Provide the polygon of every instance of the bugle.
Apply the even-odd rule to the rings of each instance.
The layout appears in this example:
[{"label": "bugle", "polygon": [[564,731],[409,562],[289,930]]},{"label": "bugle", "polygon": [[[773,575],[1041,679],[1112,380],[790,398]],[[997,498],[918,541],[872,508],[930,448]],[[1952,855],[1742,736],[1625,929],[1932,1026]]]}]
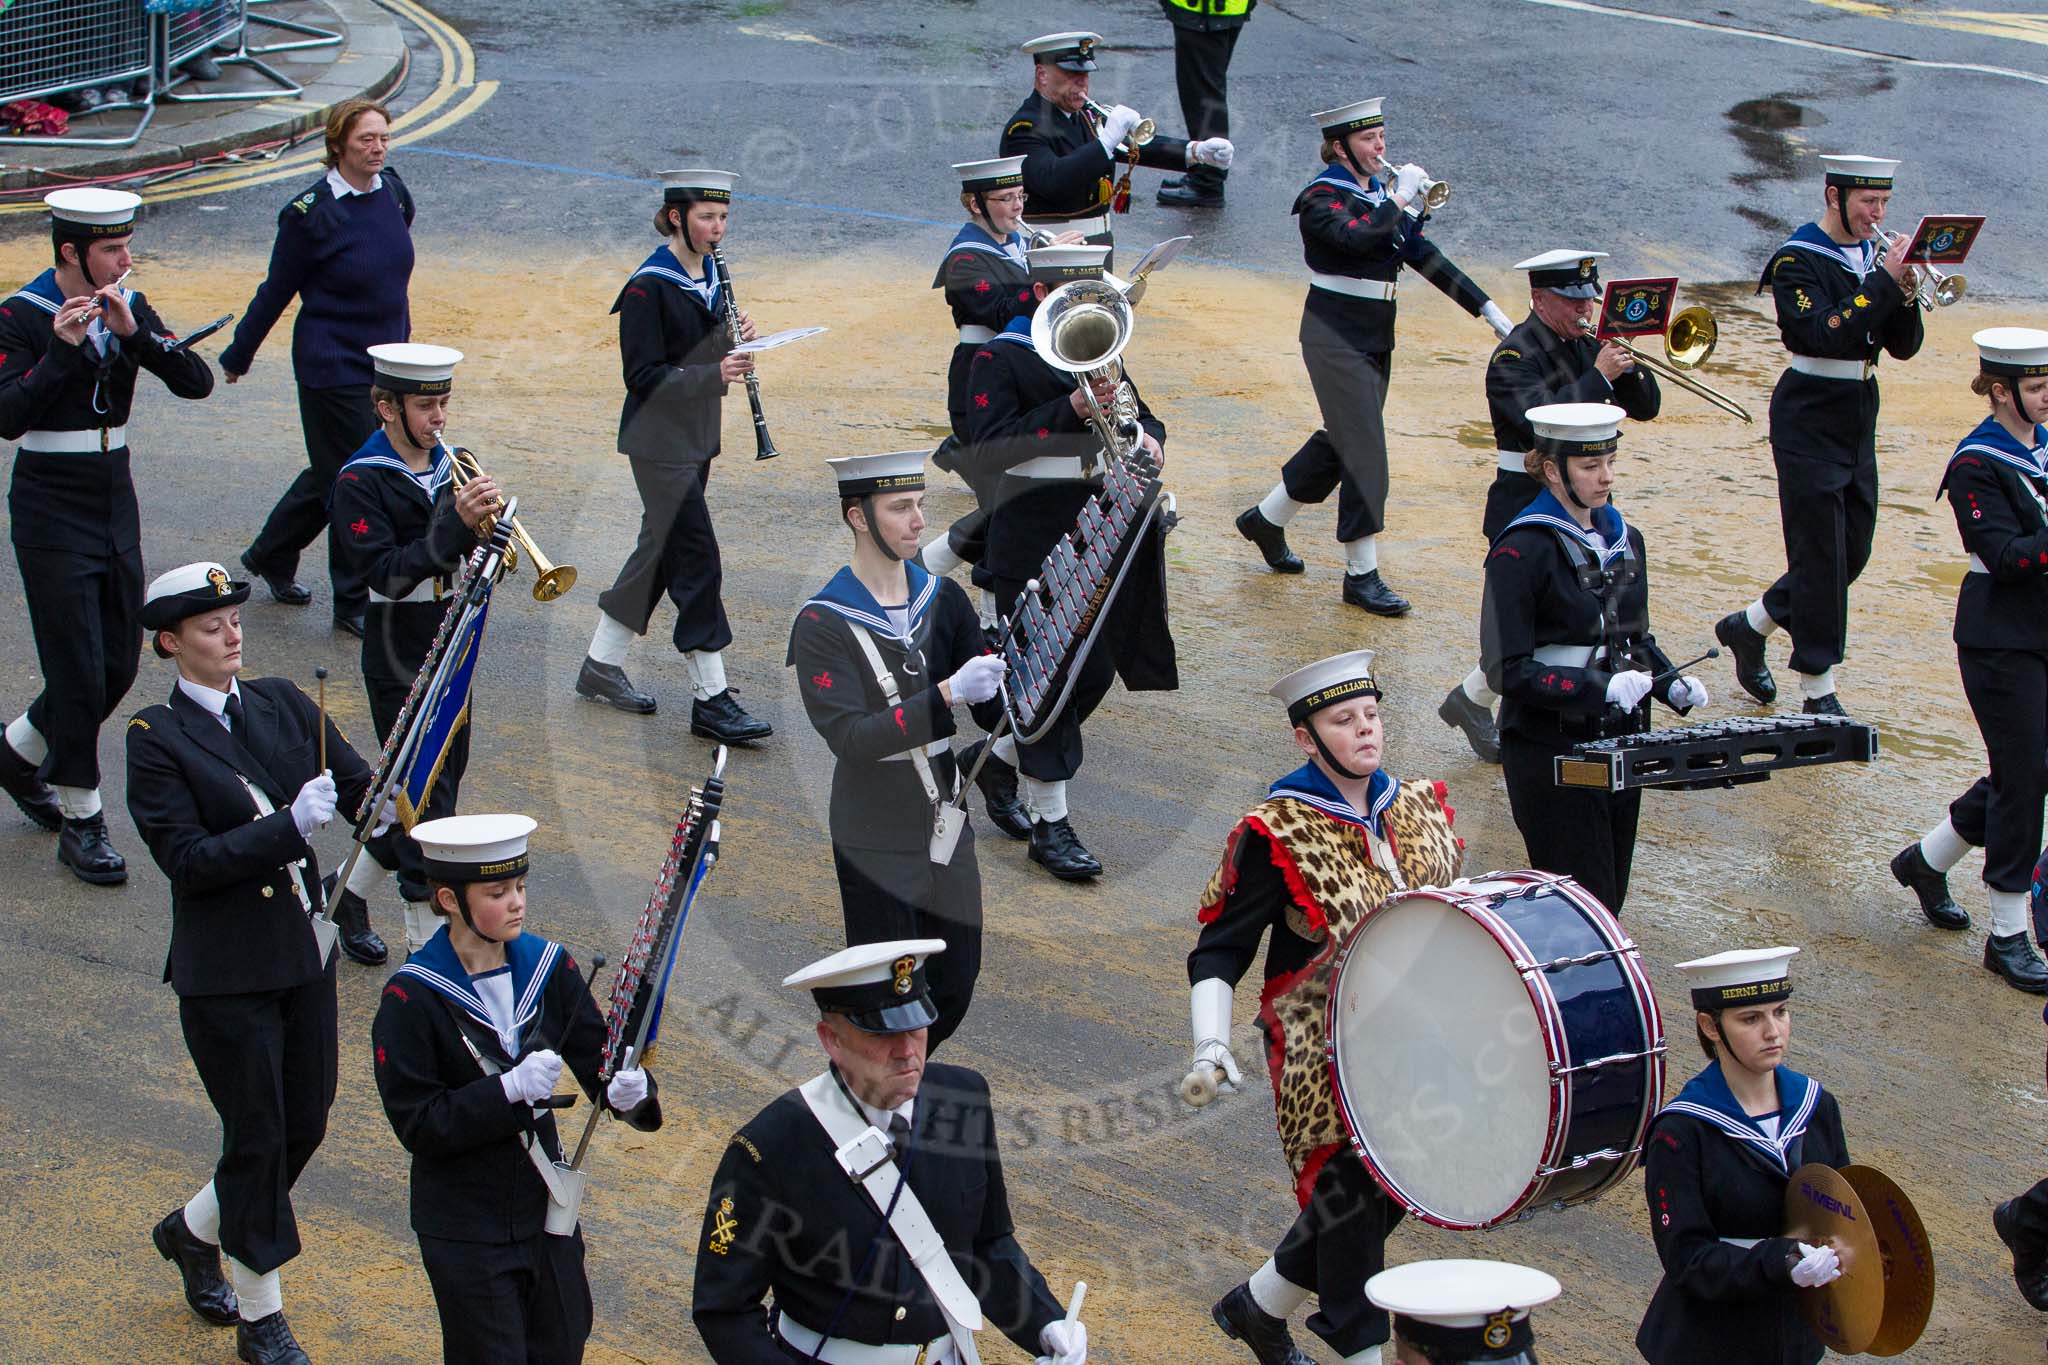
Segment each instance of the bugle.
[{"label": "bugle", "polygon": [[[1154,120],[1141,117],[1139,121],[1123,139],[1124,145],[1133,149],[1144,146],[1153,140],[1156,135],[1156,124]],[[1111,115],[1112,110],[1089,98],[1084,96],[1084,103],[1097,117],[1106,123]]]},{"label": "bugle", "polygon": [[[577,570],[571,565],[556,565],[545,555],[520,523],[515,513],[509,520],[508,529],[517,549],[508,548],[505,561],[505,570],[508,574],[517,570],[518,550],[523,550],[535,570],[536,580],[531,594],[537,601],[548,602],[559,598],[573,587],[577,577]],[[467,448],[450,445],[455,484],[458,489],[485,473],[475,454]],[[498,518],[494,514],[485,518],[478,528],[479,537],[489,538]],[[505,503],[501,495],[498,507],[503,510]]]},{"label": "bugle", "polygon": [[[1712,313],[1704,307],[1694,306],[1682,310],[1674,316],[1664,336],[1665,359],[1660,360],[1619,338],[1604,339],[1607,343],[1616,345],[1642,365],[1708,402],[1748,423],[1753,422],[1753,416],[1743,405],[1692,376],[1689,372],[1705,362],[1718,344],[1718,326]],[[1581,319],[1580,324],[1587,335],[1599,340],[1597,325],[1590,319]]]},{"label": "bugle", "polygon": [[[757,441],[756,461],[776,458],[781,453],[775,447],[767,426],[761,399],[759,375],[751,370],[745,376],[745,384]],[[711,249],[711,256],[719,274],[722,303],[731,342],[736,346],[743,342],[740,314],[729,268],[719,248],[714,245]]]},{"label": "bugle", "polygon": [[[1447,181],[1424,177],[1418,188],[1417,194],[1426,209],[1434,211],[1442,207],[1451,196],[1451,187]],[[1382,154],[1378,167],[1374,168],[1374,173],[1384,178],[1390,186],[1397,172],[1391,161]]]},{"label": "bugle", "polygon": [[[1912,281],[1911,295],[1922,309],[1954,305],[1966,294],[1968,277],[1960,273],[1948,273],[1931,264],[1916,264],[1908,265],[1908,272]],[[1879,228],[1878,233],[1885,253],[1906,251],[1912,243],[1905,236]]]}]

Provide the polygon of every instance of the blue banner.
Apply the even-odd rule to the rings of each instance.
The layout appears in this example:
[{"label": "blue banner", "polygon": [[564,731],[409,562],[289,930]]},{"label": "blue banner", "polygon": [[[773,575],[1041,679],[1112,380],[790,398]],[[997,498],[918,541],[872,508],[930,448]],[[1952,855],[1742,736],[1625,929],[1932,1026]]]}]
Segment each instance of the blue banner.
[{"label": "blue banner", "polygon": [[485,584],[483,601],[457,623],[455,634],[448,642],[445,657],[452,660],[438,693],[423,698],[413,723],[419,737],[406,768],[393,791],[400,822],[407,831],[419,820],[452,740],[468,722],[471,688],[487,625],[490,585]]}]

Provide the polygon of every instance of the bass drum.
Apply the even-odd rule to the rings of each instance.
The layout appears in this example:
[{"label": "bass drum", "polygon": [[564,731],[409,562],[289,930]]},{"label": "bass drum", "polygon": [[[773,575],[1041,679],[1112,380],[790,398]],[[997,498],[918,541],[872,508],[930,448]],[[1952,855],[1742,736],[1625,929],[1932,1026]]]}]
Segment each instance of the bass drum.
[{"label": "bass drum", "polygon": [[1662,1101],[1665,1043],[1661,1019],[1635,946],[1605,907],[1568,877],[1518,870],[1392,895],[1355,929],[1336,957],[1327,1024],[1334,1088],[1353,1146],[1387,1194],[1414,1215],[1438,1227],[1478,1229],[1593,1199],[1626,1177],[1638,1162],[1647,1128]]}]

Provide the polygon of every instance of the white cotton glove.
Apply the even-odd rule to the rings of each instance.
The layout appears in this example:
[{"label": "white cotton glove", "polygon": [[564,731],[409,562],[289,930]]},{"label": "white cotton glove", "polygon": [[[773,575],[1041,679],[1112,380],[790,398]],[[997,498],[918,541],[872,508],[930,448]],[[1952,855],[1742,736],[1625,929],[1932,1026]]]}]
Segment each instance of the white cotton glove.
[{"label": "white cotton glove", "polygon": [[1003,657],[995,654],[982,654],[969,658],[948,681],[948,688],[955,702],[975,704],[987,701],[994,697],[1007,670],[1007,664]]},{"label": "white cotton glove", "polygon": [[1708,690],[1698,679],[1691,677],[1682,677],[1669,688],[1669,698],[1674,708],[1685,709],[1706,706],[1709,700]]},{"label": "white cotton glove", "polygon": [[1629,670],[1612,674],[1605,697],[1608,702],[1625,710],[1634,710],[1652,690],[1652,675],[1643,670]]},{"label": "white cotton glove", "polygon": [[1498,338],[1505,339],[1512,330],[1513,324],[1497,303],[1489,299],[1481,308],[1479,317],[1493,329]]},{"label": "white cotton glove", "polygon": [[612,1108],[622,1113],[630,1112],[644,1102],[649,1092],[648,1080],[644,1069],[634,1066],[634,1048],[628,1047],[624,1059],[624,1065],[613,1077],[607,1086],[606,1099]]},{"label": "white cotton glove", "polygon": [[1047,1354],[1039,1357],[1035,1365],[1085,1365],[1087,1354],[1087,1337],[1085,1324],[1060,1320],[1048,1324],[1041,1333],[1040,1344]]},{"label": "white cotton glove", "polygon": [[1187,144],[1186,159],[1188,166],[1200,164],[1226,170],[1231,167],[1234,157],[1234,146],[1228,138],[1214,137]]},{"label": "white cotton glove", "polygon": [[376,821],[370,832],[370,837],[375,838],[383,836],[399,819],[395,793],[387,796],[376,817]]},{"label": "white cotton glove", "polygon": [[1393,192],[1395,196],[1413,203],[1418,200],[1422,184],[1427,178],[1425,170],[1415,163],[1408,163],[1394,170]]},{"label": "white cotton glove", "polygon": [[1111,110],[1098,135],[1098,140],[1109,154],[1114,157],[1118,146],[1141,120],[1142,115],[1128,106],[1119,104]]},{"label": "white cotton glove", "polygon": [[1815,1288],[1827,1285],[1840,1277],[1841,1271],[1838,1253],[1830,1246],[1824,1245],[1816,1247],[1800,1242],[1799,1246],[1804,1258],[1792,1268],[1791,1277],[1795,1286],[1802,1288]]},{"label": "white cotton glove", "polygon": [[1242,1073],[1227,1044],[1231,1034],[1234,993],[1229,983],[1220,978],[1206,978],[1192,985],[1190,1003],[1192,1032],[1195,1046],[1194,1065],[1207,1064],[1220,1069],[1223,1075],[1217,1086],[1218,1094],[1234,1094],[1242,1084]]},{"label": "white cotton glove", "polygon": [[531,1053],[499,1077],[508,1100],[533,1105],[551,1096],[563,1067],[562,1057],[554,1051],[542,1049]]},{"label": "white cotton glove", "polygon": [[290,807],[293,820],[302,838],[309,837],[313,831],[326,825],[334,816],[338,802],[338,792],[330,771],[324,770],[320,774],[305,783],[294,798]]}]

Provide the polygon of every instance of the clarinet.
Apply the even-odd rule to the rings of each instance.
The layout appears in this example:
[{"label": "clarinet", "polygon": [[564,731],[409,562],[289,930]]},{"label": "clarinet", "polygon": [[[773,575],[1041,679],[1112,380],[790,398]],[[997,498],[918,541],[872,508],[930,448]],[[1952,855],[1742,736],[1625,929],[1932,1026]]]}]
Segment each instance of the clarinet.
[{"label": "clarinet", "polygon": [[[744,378],[757,440],[757,461],[775,458],[780,453],[775,447],[767,426],[761,400],[758,374],[751,371]],[[711,255],[719,273],[724,311],[731,341],[735,346],[742,342],[740,314],[728,265],[717,246],[712,246]]]}]

